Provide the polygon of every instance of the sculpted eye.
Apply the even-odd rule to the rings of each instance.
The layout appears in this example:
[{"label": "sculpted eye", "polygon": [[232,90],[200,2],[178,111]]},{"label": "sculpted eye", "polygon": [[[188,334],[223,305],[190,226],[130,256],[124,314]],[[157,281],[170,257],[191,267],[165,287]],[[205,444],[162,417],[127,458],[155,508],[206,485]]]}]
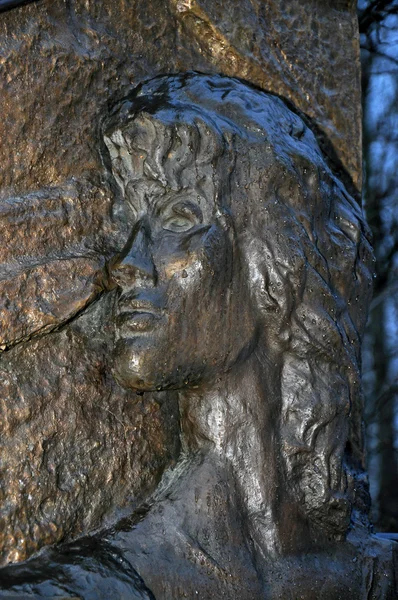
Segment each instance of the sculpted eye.
[{"label": "sculpted eye", "polygon": [[176,232],[182,232],[189,231],[195,224],[190,219],[186,218],[177,217],[169,219],[163,224],[163,228],[169,231]]},{"label": "sculpted eye", "polygon": [[202,213],[199,207],[191,202],[185,201],[174,205],[165,217],[162,225],[165,230],[178,233],[188,231],[203,221]]}]

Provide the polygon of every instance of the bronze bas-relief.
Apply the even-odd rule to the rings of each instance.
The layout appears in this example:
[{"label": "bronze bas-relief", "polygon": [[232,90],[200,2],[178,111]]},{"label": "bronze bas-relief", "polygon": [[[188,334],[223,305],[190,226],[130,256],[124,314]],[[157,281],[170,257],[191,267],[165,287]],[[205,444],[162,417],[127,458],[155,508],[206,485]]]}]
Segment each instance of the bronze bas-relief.
[{"label": "bronze bas-relief", "polygon": [[181,450],[176,464],[165,471],[156,489],[146,495],[132,513],[111,528],[45,552],[23,564],[6,567],[1,571],[2,597],[15,593],[45,597],[120,598],[307,598],[343,598],[393,598],[392,542],[371,537],[367,517],[369,501],[364,469],[361,429],[360,345],[371,288],[372,253],[361,211],[327,166],[312,132],[281,100],[231,78],[191,73],[152,79],[118,103],[102,123],[101,152],[108,182],[115,195],[113,217],[123,230],[124,247],[108,261],[100,279],[110,301],[90,318],[110,330],[114,386],[138,392],[142,400],[152,393],[161,393],[162,411],[172,411],[177,399]]}]

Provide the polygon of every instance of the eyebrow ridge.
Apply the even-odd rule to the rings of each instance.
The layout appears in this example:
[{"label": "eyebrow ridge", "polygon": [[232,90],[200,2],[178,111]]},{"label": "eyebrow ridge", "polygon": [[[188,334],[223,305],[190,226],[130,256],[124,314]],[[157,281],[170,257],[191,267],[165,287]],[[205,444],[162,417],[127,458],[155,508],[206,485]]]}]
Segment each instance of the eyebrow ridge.
[{"label": "eyebrow ridge", "polygon": [[159,205],[164,195],[160,196],[155,202],[155,215],[158,216],[162,210],[166,209],[172,204],[177,204],[185,201],[187,205],[191,205],[193,211],[198,217],[203,218],[203,212],[199,204],[194,200],[189,197],[189,191],[187,195],[186,190],[181,190],[181,192],[176,194],[171,195],[165,199],[165,203],[161,206]]}]

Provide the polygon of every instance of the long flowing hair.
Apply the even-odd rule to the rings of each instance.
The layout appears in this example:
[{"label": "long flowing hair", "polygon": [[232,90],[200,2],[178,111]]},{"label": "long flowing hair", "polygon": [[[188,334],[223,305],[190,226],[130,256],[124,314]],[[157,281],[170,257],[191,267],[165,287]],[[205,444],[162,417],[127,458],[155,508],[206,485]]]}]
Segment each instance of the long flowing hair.
[{"label": "long flowing hair", "polygon": [[[178,186],[199,161],[207,176],[217,180],[215,199],[218,210],[232,220],[252,294],[263,328],[260,342],[264,347],[264,378],[274,379],[273,417],[279,481],[311,526],[334,539],[343,539],[351,519],[366,522],[369,502],[366,474],[364,470],[360,348],[372,286],[372,254],[368,230],[360,208],[347,192],[324,158],[314,135],[308,125],[279,98],[232,78],[189,73],[156,78],[142,85],[117,104],[103,125],[105,165],[128,197],[129,186],[136,190],[145,170],[174,178]],[[130,128],[127,138],[120,133]]]}]

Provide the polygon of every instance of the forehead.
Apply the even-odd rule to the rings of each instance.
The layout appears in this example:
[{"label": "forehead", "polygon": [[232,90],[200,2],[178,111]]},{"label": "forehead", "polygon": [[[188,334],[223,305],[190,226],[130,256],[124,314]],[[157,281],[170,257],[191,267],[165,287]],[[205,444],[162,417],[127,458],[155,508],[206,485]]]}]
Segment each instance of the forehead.
[{"label": "forehead", "polygon": [[196,191],[199,199],[215,199],[218,179],[216,166],[218,154],[216,141],[209,127],[201,123],[192,123],[176,122],[167,124],[143,113],[107,134],[103,137],[110,153],[113,174],[126,199],[130,202],[139,200],[141,202],[186,190]]}]

